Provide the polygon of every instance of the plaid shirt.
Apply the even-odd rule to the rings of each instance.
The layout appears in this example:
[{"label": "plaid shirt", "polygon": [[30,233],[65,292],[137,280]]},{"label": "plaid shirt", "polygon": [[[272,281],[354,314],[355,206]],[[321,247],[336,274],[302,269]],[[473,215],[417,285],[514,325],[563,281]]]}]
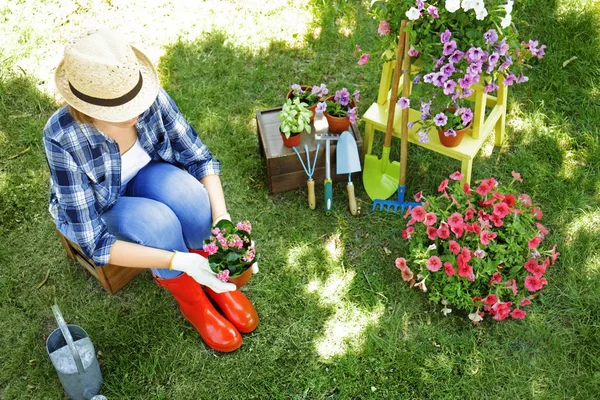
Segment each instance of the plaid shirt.
[{"label": "plaid shirt", "polygon": [[[86,255],[99,267],[109,263],[110,250],[116,239],[115,235],[109,232],[101,216],[116,203],[121,189],[121,160],[119,148],[115,141],[101,133],[91,125],[78,123],[72,119],[67,106],[63,106],[51,116],[43,131],[43,144],[50,172],[50,211],[56,224],[66,223],[73,228],[78,243]],[[136,127],[140,144],[153,160],[165,161],[185,169],[198,180],[208,175],[221,174],[221,163],[213,158],[207,146],[202,143],[194,129],[190,126],[167,93],[161,88],[155,101],[150,108],[140,115]]]}]

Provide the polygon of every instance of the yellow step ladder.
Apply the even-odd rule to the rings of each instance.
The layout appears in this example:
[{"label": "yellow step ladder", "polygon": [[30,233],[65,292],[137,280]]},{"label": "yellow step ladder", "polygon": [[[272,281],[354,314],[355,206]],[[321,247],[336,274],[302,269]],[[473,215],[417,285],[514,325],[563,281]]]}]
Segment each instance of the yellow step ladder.
[{"label": "yellow step ladder", "polygon": [[[420,143],[418,135],[419,126],[415,125],[409,132],[408,142],[461,161],[461,171],[464,175],[462,182],[470,184],[473,160],[487,138],[491,132],[495,131],[495,145],[502,145],[505,133],[507,93],[509,88],[503,85],[504,78],[500,77],[498,83],[497,97],[484,93],[484,86],[480,84],[473,84],[474,94],[466,99],[475,103],[473,111],[474,115],[471,129],[465,136],[459,146],[452,148],[446,147],[440,143],[436,129],[432,128],[429,133],[429,143]],[[387,120],[389,95],[394,66],[395,62],[386,62],[383,68],[377,101],[371,105],[362,118],[365,122],[364,147],[364,154],[371,154],[375,131],[385,133]],[[395,112],[393,136],[400,139],[402,122],[402,113]],[[421,112],[411,108],[409,112],[409,122],[420,121]],[[486,119],[486,108],[491,109]]]}]

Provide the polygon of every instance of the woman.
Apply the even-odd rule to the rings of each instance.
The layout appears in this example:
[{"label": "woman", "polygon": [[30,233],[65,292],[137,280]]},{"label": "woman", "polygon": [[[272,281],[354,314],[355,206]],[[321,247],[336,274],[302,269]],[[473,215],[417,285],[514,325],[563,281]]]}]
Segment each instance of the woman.
[{"label": "woman", "polygon": [[[87,256],[98,266],[110,264],[134,268],[150,268],[158,285],[169,290],[178,302],[183,315],[196,328],[207,345],[218,351],[228,352],[238,348],[242,341],[240,332],[251,332],[258,325],[258,315],[249,300],[230,283],[221,282],[211,270],[205,257],[187,251],[201,248],[204,239],[210,235],[212,225],[224,218],[229,219],[219,176],[221,166],[182,115],[173,101],[159,85],[156,71],[146,56],[139,50],[122,42],[115,33],[107,30],[95,30],[84,34],[67,44],[63,59],[55,72],[55,84],[67,104],[54,113],[44,128],[43,143],[50,171],[50,211],[60,232],[72,241],[78,243]],[[224,317],[217,312],[205,295],[205,291],[221,307]],[[254,264],[253,273],[259,269]]]}]

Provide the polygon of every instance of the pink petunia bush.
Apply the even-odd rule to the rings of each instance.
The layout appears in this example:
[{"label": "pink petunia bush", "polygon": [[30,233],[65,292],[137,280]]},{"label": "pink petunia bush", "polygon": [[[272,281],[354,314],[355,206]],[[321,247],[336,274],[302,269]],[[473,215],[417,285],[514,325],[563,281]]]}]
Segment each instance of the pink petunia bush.
[{"label": "pink petunia bush", "polygon": [[405,213],[406,227],[401,234],[409,243],[410,253],[396,259],[396,267],[401,271],[403,279],[415,287],[427,292],[431,301],[444,304],[445,316],[453,308],[467,312],[470,320],[476,324],[488,317],[497,321],[509,318],[522,319],[528,314],[524,309],[548,283],[546,275],[548,267],[554,265],[559,255],[556,244],[550,249],[545,247],[545,239],[549,231],[541,222],[542,212],[538,206],[534,206],[529,195],[520,192],[517,186],[522,180],[519,174],[513,172],[513,179],[507,186],[501,186],[494,178],[484,179],[475,188],[460,184],[461,174],[456,172],[449,176],[452,183],[445,179],[439,187],[440,195],[427,197],[421,194],[423,205],[410,209]]}]

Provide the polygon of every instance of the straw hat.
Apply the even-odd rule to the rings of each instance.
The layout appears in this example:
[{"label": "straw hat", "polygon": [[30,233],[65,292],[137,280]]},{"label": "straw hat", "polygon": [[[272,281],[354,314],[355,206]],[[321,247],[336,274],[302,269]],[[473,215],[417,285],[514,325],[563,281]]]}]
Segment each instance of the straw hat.
[{"label": "straw hat", "polygon": [[149,59],[139,50],[123,42],[116,33],[106,29],[99,29],[87,33],[74,39],[66,45],[63,59],[58,66],[55,73],[55,82],[58,90],[67,103],[76,109],[96,119],[112,122],[122,122],[136,117],[150,107],[157,97],[159,86],[157,73]]}]

